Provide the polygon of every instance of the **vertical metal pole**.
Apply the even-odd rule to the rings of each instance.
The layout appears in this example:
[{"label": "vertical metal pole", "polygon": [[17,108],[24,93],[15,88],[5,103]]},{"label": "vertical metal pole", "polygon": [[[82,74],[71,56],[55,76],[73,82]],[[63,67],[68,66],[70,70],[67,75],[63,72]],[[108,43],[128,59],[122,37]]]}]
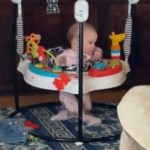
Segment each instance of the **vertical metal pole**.
[{"label": "vertical metal pole", "polygon": [[79,100],[78,105],[79,103],[78,108],[78,140],[82,142],[83,140],[82,126],[83,122],[82,120],[83,112],[83,108],[82,110],[83,106],[83,23],[88,19],[89,13],[89,6],[87,1],[85,0],[77,0],[75,4],[74,14],[75,18],[78,23],[78,49],[79,47],[78,56],[78,76],[79,74],[78,79],[78,102]]},{"label": "vertical metal pole", "polygon": [[78,98],[79,102],[78,113],[79,111],[78,116],[79,114],[78,119],[78,135],[79,141],[82,141],[83,137],[82,132],[82,123],[83,125],[82,117],[83,113],[82,115],[83,101],[83,23],[81,22],[77,23],[79,24],[79,77],[78,86],[79,100]]},{"label": "vertical metal pole", "polygon": [[133,21],[132,26],[132,30],[131,45],[131,56],[129,60],[129,61],[131,68],[131,74],[130,78],[131,80],[130,85],[131,87],[135,86],[135,79],[137,78],[135,78],[138,64],[139,60],[139,52],[138,54],[139,50],[139,25],[137,17],[136,6],[137,5],[133,5],[130,7],[132,7],[131,11],[132,23]]},{"label": "vertical metal pole", "polygon": [[12,20],[13,18],[12,27],[13,31],[12,32],[12,46],[11,57],[12,73],[13,89],[14,99],[16,111],[20,110],[19,109],[19,103],[18,90],[17,75],[16,64],[17,66],[16,61],[16,38],[15,40],[16,32],[16,27],[17,11],[17,5],[15,4],[13,4],[13,15]]}]

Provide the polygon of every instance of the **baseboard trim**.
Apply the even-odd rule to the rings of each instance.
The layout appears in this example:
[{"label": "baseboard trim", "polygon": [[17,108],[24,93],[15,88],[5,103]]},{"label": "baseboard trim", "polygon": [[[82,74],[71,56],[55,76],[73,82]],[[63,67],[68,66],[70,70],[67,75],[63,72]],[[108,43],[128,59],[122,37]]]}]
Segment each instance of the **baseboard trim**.
[{"label": "baseboard trim", "polygon": [[[26,106],[34,104],[42,103],[53,102],[57,102],[59,100],[57,92],[51,92],[49,93],[43,93],[23,94],[19,95],[19,100],[20,106]],[[118,103],[122,98],[127,91],[127,90],[106,90],[102,91],[97,91],[91,92],[91,97],[93,102],[107,103],[111,103],[113,102]],[[15,107],[14,98],[14,96],[12,95],[1,95],[0,98],[0,106],[1,108],[6,107]]]}]

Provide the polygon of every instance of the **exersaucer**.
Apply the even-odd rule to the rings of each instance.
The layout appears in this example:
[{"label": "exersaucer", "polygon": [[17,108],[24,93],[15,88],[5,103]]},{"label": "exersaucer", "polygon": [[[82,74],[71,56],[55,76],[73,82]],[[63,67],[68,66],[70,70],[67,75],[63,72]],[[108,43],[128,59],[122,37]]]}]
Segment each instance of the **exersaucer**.
[{"label": "exersaucer", "polygon": [[[92,91],[99,90],[107,89],[120,86],[126,79],[126,75],[129,71],[128,65],[127,65],[125,61],[120,60],[120,50],[119,42],[121,42],[124,38],[125,34],[115,34],[114,31],[111,35],[115,41],[116,41],[118,46],[118,50],[115,50],[115,51],[115,57],[112,51],[111,59],[104,59],[99,62],[94,62],[91,67],[91,64],[89,69],[83,72],[82,69],[79,70],[82,75],[82,83],[80,76],[79,76],[77,71],[67,70],[63,70],[60,65],[59,67],[55,64],[52,66],[45,69],[45,66],[41,63],[36,63],[33,61],[29,59],[20,59],[20,61],[17,70],[22,74],[25,81],[27,83],[32,86],[45,90],[58,91],[63,91],[65,92],[79,95],[79,106],[81,106],[82,94],[78,92],[87,93],[88,93]],[[76,142],[80,141],[81,142],[102,141],[113,140],[117,139],[121,135],[114,135],[98,138],[83,138],[82,131],[82,117],[79,116],[79,133],[78,138],[72,139],[68,139],[64,138],[60,139],[48,137],[46,137],[42,135],[35,134],[35,136],[39,136],[41,138],[48,139],[48,140]],[[111,105],[105,106],[107,107],[111,106],[110,108],[116,108],[115,106],[113,107]],[[33,106],[29,106],[24,109],[29,109]],[[99,107],[102,105],[95,105]],[[117,55],[116,52],[119,52]],[[82,110],[82,107],[79,108]],[[82,23],[80,26],[82,27]],[[53,103],[50,104],[53,105]]]},{"label": "exersaucer", "polygon": [[[50,70],[45,70],[41,63],[32,61],[27,58],[23,59],[22,51],[19,50],[23,48],[23,33],[22,29],[18,30],[17,42],[17,51],[20,56],[20,61],[17,70],[22,73],[25,82],[32,86],[45,90],[60,91],[69,92],[67,93],[77,94],[79,99],[79,107],[78,112],[79,110],[78,121],[78,133],[77,137],[73,138],[64,138],[58,139],[54,137],[49,137],[42,135],[35,135],[47,140],[66,142],[66,141],[71,142],[93,142],[100,141],[115,140],[121,136],[119,135],[112,135],[104,137],[98,138],[89,138],[83,137],[82,128],[82,94],[97,90],[107,89],[120,86],[126,80],[126,76],[130,69],[127,61],[130,51],[125,51],[125,61],[121,60],[120,55],[121,46],[118,44],[125,39],[125,34],[115,34],[113,31],[109,37],[112,41],[111,50],[111,59],[103,59],[102,62],[97,62],[93,64],[88,70],[83,73],[83,23],[87,20],[88,16],[88,3],[84,0],[78,0],[75,4],[75,18],[78,23],[79,32],[78,39],[78,43],[77,71],[75,72],[63,70],[56,64],[50,67]],[[32,57],[41,61],[45,57],[43,57],[45,53],[49,53],[33,40],[26,46],[34,46],[30,48],[30,53]],[[40,106],[41,104],[36,105],[32,106],[22,107],[19,106],[19,101],[16,81],[14,78],[14,87],[15,91],[14,95],[15,97],[16,111],[11,114],[10,117],[14,117],[18,113],[36,106]],[[14,2],[18,4],[18,23],[21,19],[20,23],[22,23],[21,0],[18,0],[18,2]],[[37,50],[36,56],[31,50]],[[14,71],[12,76],[16,77],[16,72]],[[17,24],[17,29],[22,25]],[[78,13],[82,13],[84,15],[78,15]],[[85,7],[79,7],[83,5]],[[49,55],[53,58],[53,55]]]}]

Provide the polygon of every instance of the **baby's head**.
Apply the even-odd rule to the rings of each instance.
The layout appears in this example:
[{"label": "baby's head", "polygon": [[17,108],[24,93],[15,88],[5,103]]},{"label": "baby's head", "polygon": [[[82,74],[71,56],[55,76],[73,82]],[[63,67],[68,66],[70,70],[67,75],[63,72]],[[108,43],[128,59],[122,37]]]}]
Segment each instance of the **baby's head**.
[{"label": "baby's head", "polygon": [[[95,42],[96,42],[98,37],[97,33],[95,29],[92,25],[88,23],[84,23],[83,38],[83,47],[84,53],[91,55],[93,52],[95,48]],[[78,28],[78,24],[76,23],[72,25],[69,29],[67,35],[67,37],[70,43],[72,49],[75,50],[76,50],[77,44],[77,40]]]}]

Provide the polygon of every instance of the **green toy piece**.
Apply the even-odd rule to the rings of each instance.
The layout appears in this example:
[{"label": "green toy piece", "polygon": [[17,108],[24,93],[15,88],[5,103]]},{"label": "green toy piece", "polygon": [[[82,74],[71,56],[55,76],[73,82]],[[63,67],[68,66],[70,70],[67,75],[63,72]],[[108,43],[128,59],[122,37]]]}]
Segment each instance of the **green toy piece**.
[{"label": "green toy piece", "polygon": [[30,134],[29,133],[27,140],[30,142],[39,142],[39,138],[34,136]]},{"label": "green toy piece", "polygon": [[119,59],[112,59],[114,60],[110,60],[108,64],[108,67],[114,68],[120,65],[121,63]]}]

